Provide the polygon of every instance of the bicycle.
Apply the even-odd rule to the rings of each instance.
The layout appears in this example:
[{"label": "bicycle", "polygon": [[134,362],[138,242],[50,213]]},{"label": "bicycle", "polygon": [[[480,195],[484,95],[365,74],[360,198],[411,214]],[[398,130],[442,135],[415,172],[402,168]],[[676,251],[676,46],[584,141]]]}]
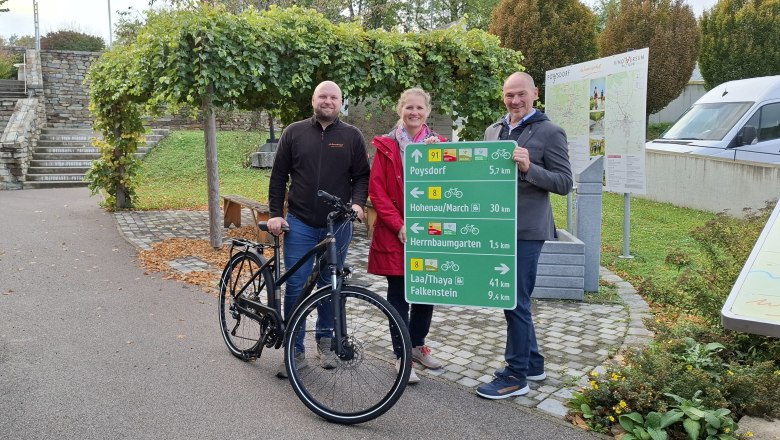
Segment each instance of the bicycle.
[{"label": "bicycle", "polygon": [[498,149],[491,154],[491,158],[495,160],[500,159],[508,159],[512,157],[512,153],[511,152],[504,149]]},{"label": "bicycle", "polygon": [[[356,219],[356,213],[338,198],[320,190],[318,194],[335,208],[328,216],[326,238],[314,246],[294,265],[281,274],[279,236],[273,236],[273,245],[262,244],[243,239],[232,239],[230,257],[221,275],[219,303],[220,324],[224,341],[233,355],[245,361],[260,358],[263,348],[279,348],[284,344],[284,359],[288,377],[297,396],[310,410],[329,421],[345,424],[363,423],[380,416],[392,407],[404,392],[412,367],[411,342],[407,327],[398,313],[384,298],[364,288],[347,284],[352,270],[338,265],[334,225],[341,220],[343,225]],[[316,264],[289,316],[282,316],[281,286],[313,256]],[[328,361],[316,366],[306,355],[317,352],[317,339],[324,334],[332,335],[331,353],[326,353]],[[320,274],[328,274],[331,283],[315,290]],[[332,315],[333,325],[317,329],[315,323]],[[302,337],[305,349],[296,353],[295,345]],[[268,231],[267,222],[259,222],[260,230]],[[273,251],[273,256],[269,259],[264,256],[264,251]]]}]

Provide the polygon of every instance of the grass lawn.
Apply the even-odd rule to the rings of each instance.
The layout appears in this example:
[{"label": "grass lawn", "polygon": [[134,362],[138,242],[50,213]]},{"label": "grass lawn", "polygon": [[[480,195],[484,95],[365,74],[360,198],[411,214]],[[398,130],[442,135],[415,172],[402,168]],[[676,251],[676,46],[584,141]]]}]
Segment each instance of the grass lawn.
[{"label": "grass lawn", "polygon": [[[134,202],[136,209],[151,210],[206,208],[208,201],[205,155],[205,144],[203,131],[174,131],[154,148],[145,158],[140,174],[140,184]],[[269,136],[265,132],[218,132],[217,139],[220,194],[238,194],[257,200],[267,201],[269,170],[254,169],[249,167],[249,154],[257,150]]]},{"label": "grass lawn", "polygon": [[[624,198],[622,194],[609,193],[605,192],[602,209],[602,246],[601,265],[607,267],[634,285],[651,276],[669,281],[678,275],[677,268],[664,263],[666,256],[675,249],[683,249],[695,256],[695,243],[688,233],[692,230],[703,225],[716,216],[709,212],[677,207],[667,203],[660,203],[632,196],[631,203],[629,254],[634,257],[630,259],[620,258],[623,254],[623,246]],[[556,225],[563,228],[566,224],[566,198],[561,196],[553,196],[553,202]]]},{"label": "grass lawn", "polygon": [[[634,259],[618,258],[623,252],[623,194],[604,193],[602,221],[602,252],[601,263],[635,285],[650,275],[670,280],[677,275],[677,269],[664,263],[666,256],[675,249],[682,248],[695,255],[688,232],[713,218],[714,214],[646,200],[632,196],[630,253]],[[138,209],[179,209],[206,208],[207,194],[203,135],[201,131],[175,131],[146,156],[141,173],[141,182],[135,202]],[[220,194],[239,194],[266,203],[270,170],[248,168],[248,155],[267,139],[267,133],[221,132],[217,135],[220,185]],[[556,222],[559,227],[566,227],[566,197],[553,196],[553,200]]]}]

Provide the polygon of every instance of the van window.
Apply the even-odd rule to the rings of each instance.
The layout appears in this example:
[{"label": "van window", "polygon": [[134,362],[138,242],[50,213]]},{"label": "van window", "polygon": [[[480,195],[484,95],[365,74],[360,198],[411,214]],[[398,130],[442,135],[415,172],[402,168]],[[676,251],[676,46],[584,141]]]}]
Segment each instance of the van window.
[{"label": "van window", "polygon": [[696,104],[677,121],[661,138],[665,139],[696,140],[721,140],[743,116],[753,104],[752,102],[722,102],[720,103],[708,103]]},{"label": "van window", "polygon": [[780,138],[780,102],[766,105],[760,109],[760,121],[758,129],[758,142],[761,142]]}]

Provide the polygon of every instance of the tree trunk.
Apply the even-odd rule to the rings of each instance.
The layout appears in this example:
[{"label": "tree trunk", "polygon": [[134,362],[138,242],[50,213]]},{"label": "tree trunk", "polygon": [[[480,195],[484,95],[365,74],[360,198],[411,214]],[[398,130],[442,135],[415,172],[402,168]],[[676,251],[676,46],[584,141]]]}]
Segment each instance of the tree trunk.
[{"label": "tree trunk", "polygon": [[208,85],[207,92],[202,101],[202,111],[204,123],[205,149],[208,190],[209,222],[210,226],[210,244],[216,250],[222,248],[222,227],[220,223],[219,186],[216,132],[215,111],[212,102],[213,85]]},{"label": "tree trunk", "polygon": [[[116,209],[128,209],[132,207],[132,202],[129,196],[126,185],[119,183],[116,188],[115,198],[116,204]],[[119,148],[115,148],[113,152],[113,156],[116,161],[125,153]],[[120,165],[116,171],[118,175],[122,176],[124,180],[126,172],[124,166]],[[116,138],[121,137],[115,134]]]}]

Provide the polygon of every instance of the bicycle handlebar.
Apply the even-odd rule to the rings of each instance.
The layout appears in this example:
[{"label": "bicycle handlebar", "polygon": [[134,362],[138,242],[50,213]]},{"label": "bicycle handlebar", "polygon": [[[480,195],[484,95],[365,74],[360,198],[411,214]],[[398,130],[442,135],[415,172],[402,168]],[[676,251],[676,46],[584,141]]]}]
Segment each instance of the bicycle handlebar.
[{"label": "bicycle handlebar", "polygon": [[357,218],[357,214],[351,207],[347,205],[338,197],[330,194],[323,190],[318,190],[317,195],[324,199],[336,209],[335,213],[338,216],[342,216],[349,217],[350,220],[353,220]]}]

